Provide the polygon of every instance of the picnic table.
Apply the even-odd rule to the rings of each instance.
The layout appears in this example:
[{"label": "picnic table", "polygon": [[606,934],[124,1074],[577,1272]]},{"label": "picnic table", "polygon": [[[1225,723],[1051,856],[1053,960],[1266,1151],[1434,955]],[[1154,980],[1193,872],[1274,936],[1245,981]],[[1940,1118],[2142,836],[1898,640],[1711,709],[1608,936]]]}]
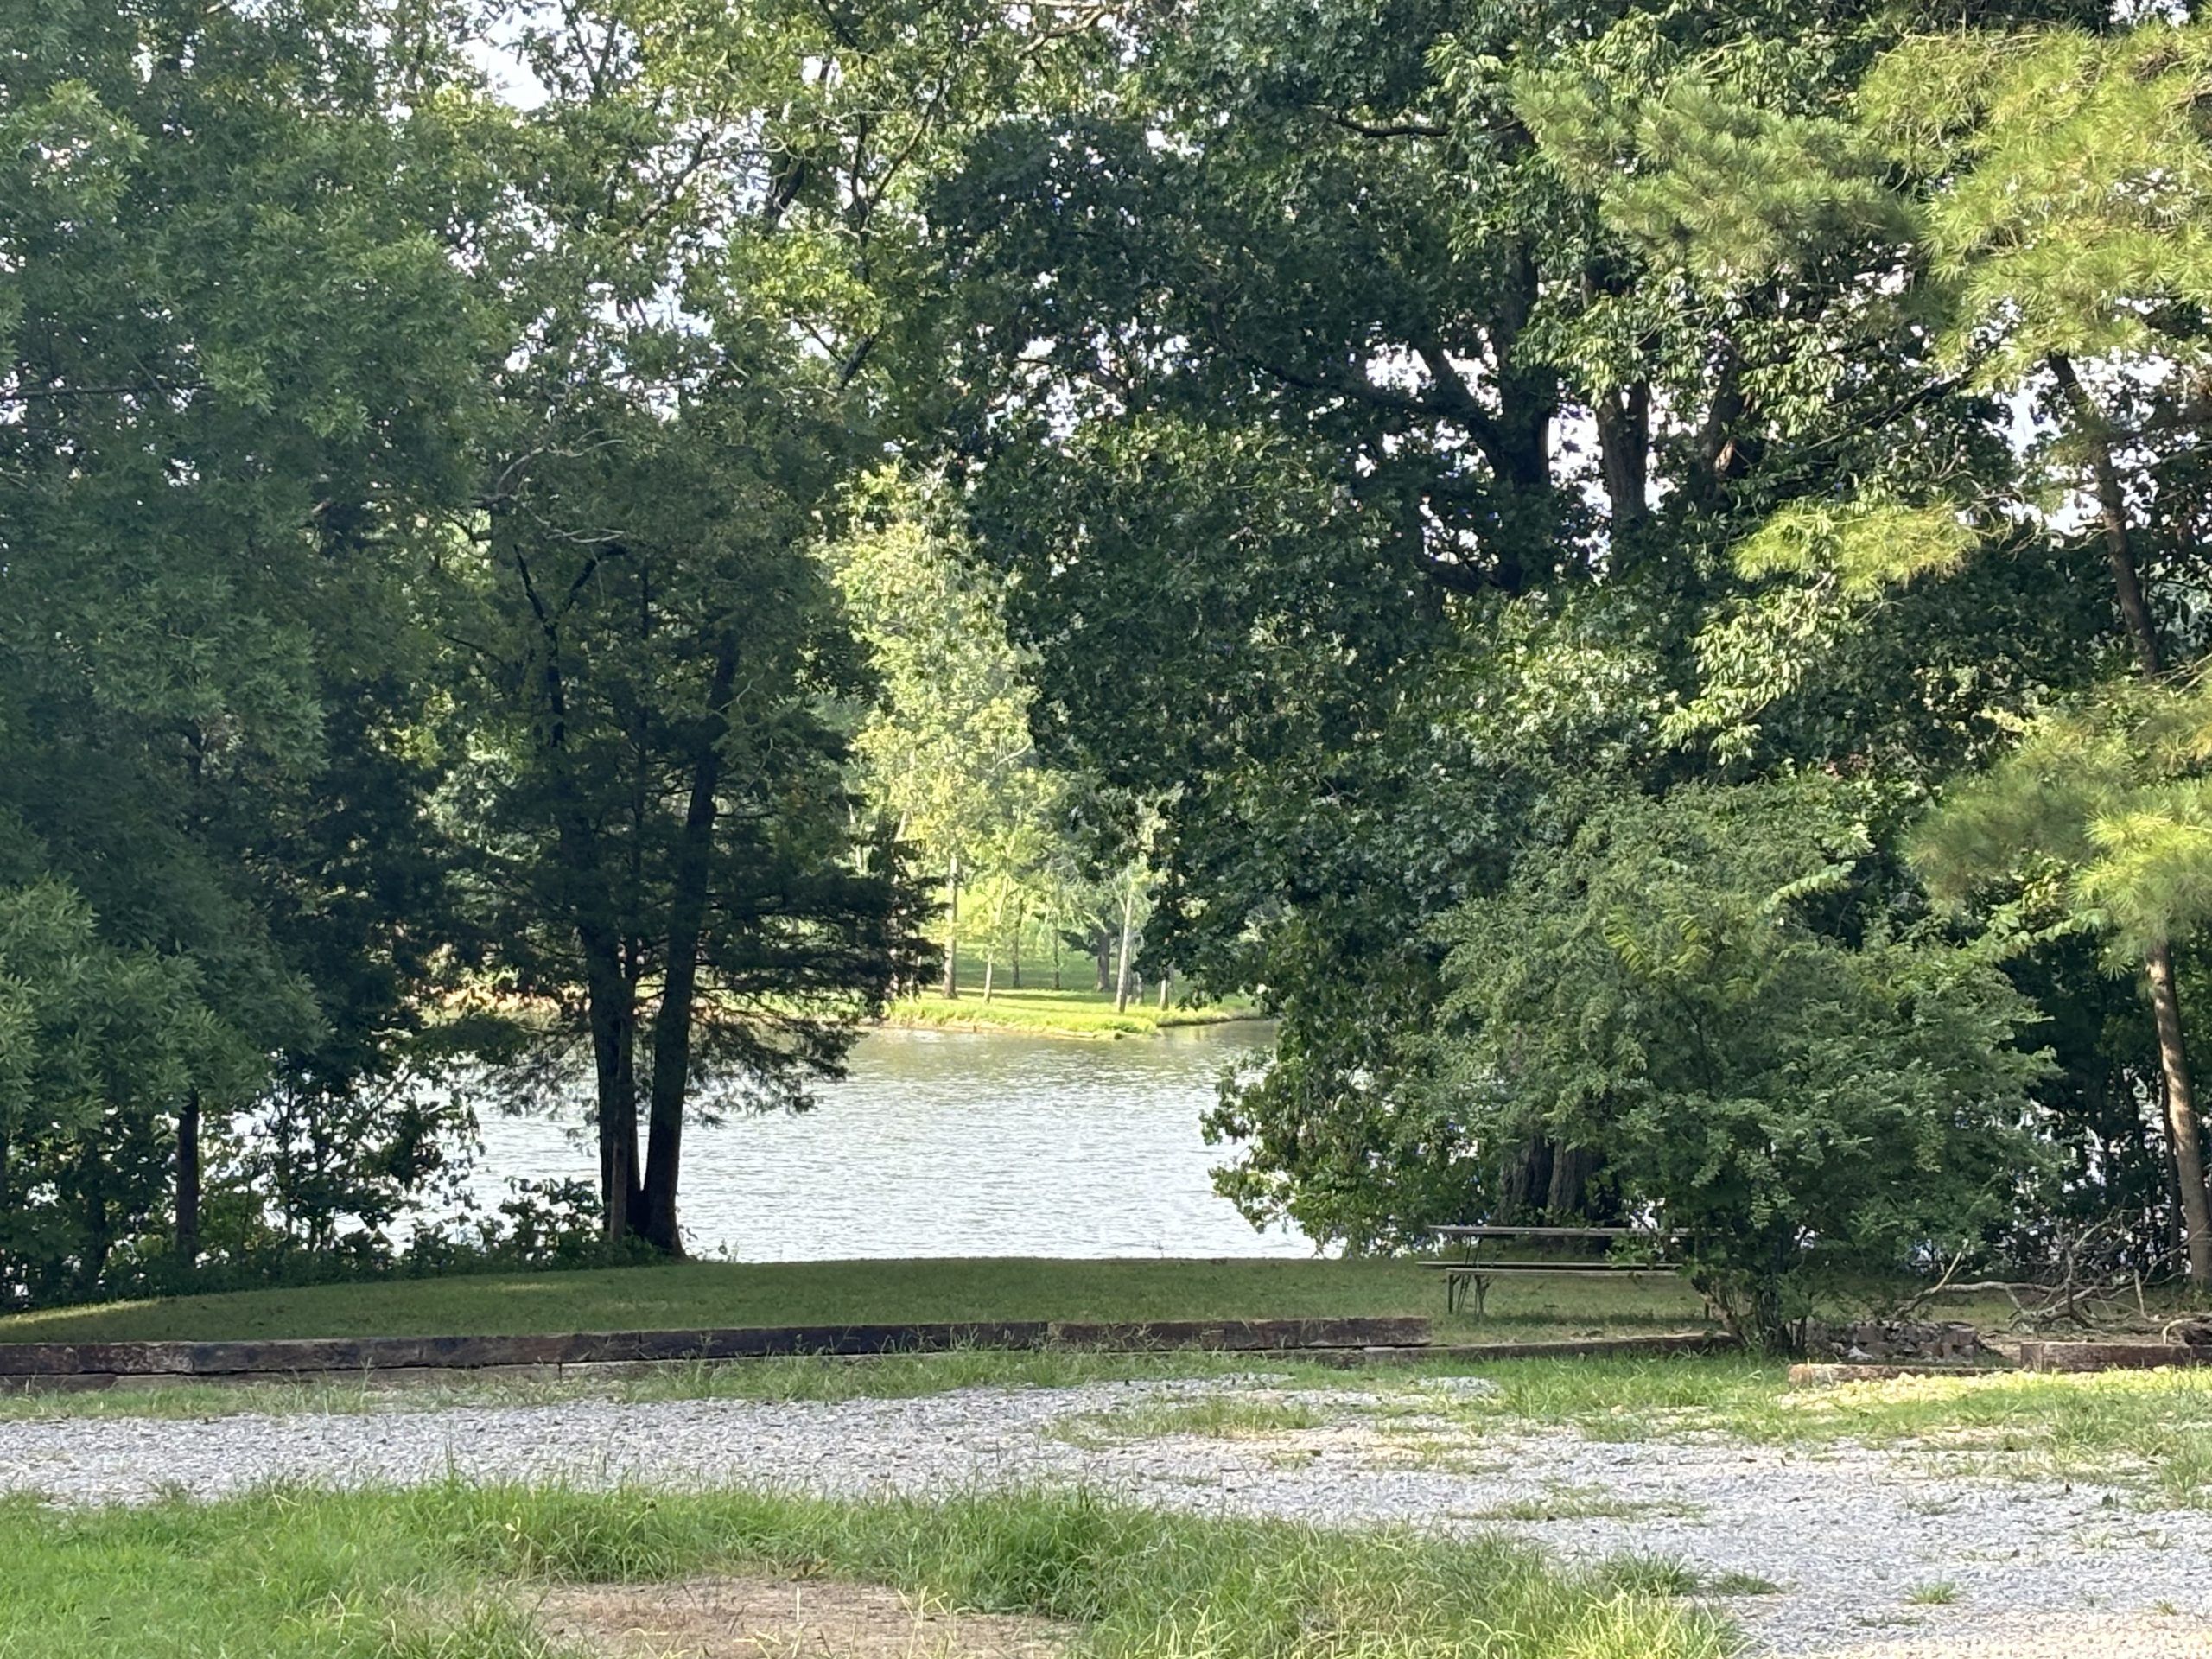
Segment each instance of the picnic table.
[{"label": "picnic table", "polygon": [[[1464,1245],[1464,1255],[1436,1260],[1427,1264],[1445,1275],[1447,1313],[1459,1311],[1471,1289],[1478,1319],[1484,1316],[1487,1290],[1493,1278],[1544,1274],[1573,1276],[1675,1273],[1679,1265],[1664,1260],[1666,1249],[1677,1235],[1649,1228],[1484,1224],[1441,1226],[1433,1230],[1435,1238],[1446,1245]],[[1607,1255],[1583,1258],[1505,1259],[1497,1252],[1506,1245],[1603,1241],[1608,1248],[1621,1240],[1645,1241],[1657,1248],[1650,1260],[1618,1259]]]}]

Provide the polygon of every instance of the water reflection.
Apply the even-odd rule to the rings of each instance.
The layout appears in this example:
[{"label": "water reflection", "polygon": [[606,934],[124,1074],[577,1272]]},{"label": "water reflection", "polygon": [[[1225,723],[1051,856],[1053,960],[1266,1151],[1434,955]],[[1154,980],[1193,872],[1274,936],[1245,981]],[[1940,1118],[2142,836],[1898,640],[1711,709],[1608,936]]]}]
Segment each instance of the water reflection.
[{"label": "water reflection", "polygon": [[[740,1118],[687,1134],[683,1218],[694,1252],[758,1261],[923,1255],[1179,1256],[1306,1255],[1311,1248],[1294,1232],[1257,1233],[1210,1187],[1209,1172],[1229,1151],[1204,1145],[1198,1126],[1223,1065],[1264,1044],[1264,1027],[1170,1029],[1155,1039],[1087,1042],[997,1033],[885,1031],[869,1034],[855,1051],[849,1080],[826,1090],[810,1114]],[[476,1185],[480,1199],[497,1201],[505,1175],[592,1177],[594,1157],[563,1125],[532,1119],[490,1118]]]}]

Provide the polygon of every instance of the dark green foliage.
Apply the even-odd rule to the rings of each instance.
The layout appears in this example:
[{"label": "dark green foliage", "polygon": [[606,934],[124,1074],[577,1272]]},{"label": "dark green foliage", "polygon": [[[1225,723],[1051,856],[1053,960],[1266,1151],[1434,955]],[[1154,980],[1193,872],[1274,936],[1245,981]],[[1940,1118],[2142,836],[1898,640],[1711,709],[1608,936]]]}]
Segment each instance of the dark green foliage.
[{"label": "dark green foliage", "polygon": [[486,761],[463,780],[465,806],[481,838],[477,875],[489,928],[501,938],[496,984],[557,1012],[543,1055],[553,1079],[593,1068],[610,1238],[640,1230],[662,1249],[678,1249],[674,1182],[692,1085],[715,1076],[707,1110],[736,1112],[803,1105],[809,1084],[834,1076],[863,1015],[879,1010],[893,982],[918,971],[924,948],[912,930],[924,911],[894,848],[872,837],[844,777],[845,744],[829,708],[868,689],[863,665],[806,532],[824,474],[791,411],[709,393],[679,419],[613,408],[574,438],[574,455],[540,457],[497,512],[468,582],[467,713]]},{"label": "dark green foliage", "polygon": [[[156,1254],[174,1222],[186,1255],[257,1244],[262,1198],[320,1229],[381,1202],[341,1177],[310,1198],[239,1156],[227,1128],[275,1077],[314,1091],[391,1073],[435,924],[435,856],[421,854],[423,786],[396,758],[423,696],[407,583],[422,562],[425,518],[457,502],[463,484],[455,423],[486,362],[481,314],[435,229],[455,204],[454,133],[429,109],[393,116],[453,66],[420,25],[373,6],[225,8],[67,3],[0,22],[0,888],[29,931],[10,930],[0,979],[40,1006],[0,1117],[16,1165],[10,1244],[0,1248],[0,1298],[92,1287],[119,1257]],[[167,1213],[188,1109],[197,1114],[205,1224]],[[60,1058],[67,1040],[115,1057],[98,1075]],[[400,943],[412,911],[427,933]]]},{"label": "dark green foliage", "polygon": [[[516,28],[477,4],[57,0],[0,22],[0,1300],[254,1271],[291,1253],[380,1269],[467,1130],[475,1054],[506,1096],[559,1100],[588,1065],[608,1241],[676,1250],[682,1130],[699,1113],[801,1105],[893,986],[921,976],[934,914],[910,862],[965,870],[969,939],[1141,940],[1142,967],[1279,1015],[1276,1064],[1231,1082],[1209,1128],[1242,1149],[1221,1185],[1248,1213],[1367,1250],[1486,1215],[1605,1214],[1663,1198],[1739,1318],[1771,1333],[1806,1271],[1977,1242],[2034,1257],[2085,1207],[2125,1210],[2139,1260],[2169,1255],[2172,1197],[2200,1211],[2194,1272],[2212,1282],[2183,1050],[2201,744],[2148,780],[2072,767],[2066,847],[1995,808],[2124,664],[2155,702],[2203,647],[2207,140],[2203,26],[2120,28],[2074,0],[1949,10],[1866,5],[1249,0],[1046,16],[981,4],[592,3]],[[1971,828],[1952,925],[2005,944],[2011,981],[1929,924],[1901,849],[1914,817],[1948,796],[1936,836]],[[2078,942],[2094,930],[2136,953],[2158,1009],[2156,1071],[2139,1021]],[[2062,1172],[1996,1213],[2023,1124],[2059,1146]],[[2012,1042],[2024,990],[2049,1010],[2063,1071],[2037,1081]],[[502,50],[527,98],[503,100],[469,66]],[[2033,917],[2057,863],[2072,871],[2063,926]]]},{"label": "dark green foliage", "polygon": [[[1597,807],[1563,847],[1529,853],[1499,896],[1470,904],[1450,925],[1452,1039],[1443,1082],[1471,1148],[1516,1141],[1535,1128],[1569,1146],[1601,1148],[1623,1200],[1680,1234],[1696,1281],[1737,1328],[1771,1345],[1788,1346],[1816,1287],[1854,1273],[1891,1272],[1977,1248],[2007,1220],[2018,1184],[2035,1162],[2031,1093],[2051,1067],[2021,1045],[2037,1014],[1988,957],[1911,926],[1863,881],[1871,841],[1846,794],[1805,785],[1680,789],[1662,801],[1635,796]],[[1847,936],[1827,931],[1842,899]]]},{"label": "dark green foliage", "polygon": [[[1009,572],[1015,632],[1038,652],[1039,742],[1113,782],[1158,792],[1162,902],[1150,941],[1217,988],[1252,992],[1283,1020],[1277,1065],[1231,1084],[1211,1127],[1245,1143],[1221,1184],[1247,1211],[1363,1248],[1408,1241],[1440,1221],[1606,1206],[1606,1186],[1543,1137],[1473,1157],[1433,1088],[1440,918],[1554,858],[1596,768],[1643,792],[1824,770],[1876,785],[1885,879],[1916,805],[1959,767],[1990,760],[2050,698],[2092,679],[2122,639],[2102,566],[2021,510],[2037,460],[2016,449],[2005,388],[1960,370],[1941,331],[1917,197],[1943,175],[1897,168],[1853,99],[1884,52],[1953,17],[1893,8],[1230,4],[1064,47],[1027,108],[979,131],[935,201],[944,284],[925,311],[950,369],[923,404],[944,435],[985,556]],[[2069,4],[1999,8],[1976,18],[1992,29],[2082,21]],[[1953,141],[1980,106],[1953,86]]]}]

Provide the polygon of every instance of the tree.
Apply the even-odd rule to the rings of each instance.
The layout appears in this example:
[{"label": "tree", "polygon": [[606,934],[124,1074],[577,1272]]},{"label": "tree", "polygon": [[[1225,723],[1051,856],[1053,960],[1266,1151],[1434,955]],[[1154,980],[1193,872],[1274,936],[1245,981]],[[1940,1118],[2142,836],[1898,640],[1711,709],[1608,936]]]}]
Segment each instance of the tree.
[{"label": "tree", "polygon": [[[1166,807],[1150,944],[1210,990],[1255,992],[1281,1022],[1277,1065],[1230,1089],[1212,1128],[1247,1148],[1225,1185],[1257,1219],[1290,1212],[1314,1236],[1382,1243],[1462,1215],[1471,1197],[1433,1167],[1417,1096],[1441,983],[1436,919],[1496,882],[1574,777],[1603,765],[1662,785],[1740,763],[1685,746],[1665,716],[1696,692],[1698,635],[1758,592],[1728,568],[1726,550],[1789,503],[1831,499],[1838,479],[1878,473],[1916,504],[1942,479],[2003,457],[1999,410],[1963,387],[1930,388],[1931,342],[1902,327],[1896,292],[1863,273],[1885,228],[1828,214],[1818,257],[1695,281],[1679,252],[1608,216],[1602,180],[1653,165],[1642,151],[1617,168],[1604,108],[1586,124],[1542,102],[1538,70],[1610,95],[1700,64],[1798,110],[1840,101],[1909,17],[1889,11],[1705,5],[1662,13],[1607,9],[1252,4],[1151,13],[1128,32],[1065,42],[1010,117],[978,131],[932,200],[945,291],[926,315],[946,365],[932,415],[983,556],[1010,575],[1008,620],[1046,690],[1034,719],[1047,760]],[[2029,593],[1992,612],[1931,597],[1917,619],[1867,606],[1845,671],[1808,683],[1809,711],[1752,765],[1890,763],[1925,748],[1936,775],[1968,743],[1990,744],[2037,687],[1972,677],[2054,609]],[[1588,1172],[1532,1143],[1518,1187],[1540,1205]]]},{"label": "tree", "polygon": [[2212,804],[2207,802],[2206,759],[2212,754],[2212,700],[2201,687],[2115,687],[2080,712],[2046,717],[1998,765],[1949,791],[1917,840],[1917,859],[1936,892],[1957,902],[1989,887],[2019,893],[2026,919],[2046,927],[2102,935],[2115,962],[2139,966],[2149,983],[2161,1059],[2167,1134],[2174,1159],[2188,1275],[2201,1287],[2212,1282],[2212,1196],[2208,1196],[2202,1142],[2172,964],[2172,950],[2212,917]]},{"label": "tree", "polygon": [[[1853,887],[1873,844],[1845,791],[1806,784],[1680,789],[1662,800],[1633,795],[1598,804],[1563,846],[1530,849],[1497,898],[1471,902],[1450,923],[1446,1083],[1450,1107],[1471,1147],[1514,1142],[1534,1125],[1567,1146],[1601,1146],[1624,1205],[1680,1234],[1694,1281],[1736,1328],[1772,1347],[1794,1346],[1815,1287],[1839,1274],[1905,1270],[1928,1252],[1973,1249],[2007,1219],[2021,1171],[2033,1164],[2031,1090],[2049,1065],[2015,1041],[2037,1015],[1986,954],[1954,946],[1924,928],[1891,931]],[[1829,931],[1839,918],[1861,930],[1854,939]]]},{"label": "tree", "polygon": [[[1027,722],[1035,692],[1007,639],[999,608],[942,523],[945,513],[910,481],[887,471],[864,480],[855,494],[854,527],[830,552],[836,580],[882,683],[881,696],[854,737],[867,794],[892,819],[893,839],[918,846],[929,868],[946,873],[942,994],[957,996],[962,893],[995,891],[996,921],[1014,906],[1051,836],[1058,784],[1040,769]],[[987,950],[996,946],[996,925],[986,931]]]},{"label": "tree", "polygon": [[477,836],[488,905],[512,988],[554,1012],[547,1061],[591,1055],[605,1236],[678,1254],[683,1138],[702,1078],[717,1080],[709,1110],[803,1107],[812,1083],[836,1076],[861,1020],[918,967],[920,901],[890,834],[859,815],[846,775],[848,726],[874,688],[821,557],[845,482],[867,455],[855,387],[870,306],[847,261],[892,257],[879,136],[849,124],[840,74],[833,19],[700,8],[694,29],[670,30],[658,9],[615,3],[573,10],[562,28],[525,35],[527,67],[549,96],[502,138],[525,194],[494,237],[493,280],[518,330],[483,453],[482,517],[453,563],[455,658],[478,757],[456,804]]},{"label": "tree", "polygon": [[[49,1178],[64,1163],[86,1206],[76,1234],[45,1231],[47,1257],[11,1268],[9,1293],[66,1274],[79,1294],[123,1266],[122,1229],[140,1262],[162,1253],[143,1236],[169,1215],[168,1262],[188,1272],[204,1249],[243,1249],[252,1225],[210,1237],[202,1199],[254,1178],[210,1157],[276,1070],[320,1070],[375,947],[316,928],[308,894],[340,867],[378,896],[385,857],[406,864],[433,836],[404,792],[379,823],[384,843],[332,859],[308,846],[324,781],[404,737],[421,711],[394,688],[418,624],[410,594],[441,513],[463,497],[458,431],[487,359],[484,317],[438,229],[466,213],[465,108],[436,94],[457,75],[453,47],[416,9],[377,3],[214,9],[65,4],[0,22],[0,884],[25,919],[0,974],[30,988],[71,936],[85,969],[37,995],[21,1064],[55,1115],[36,1125]],[[66,1051],[95,1029],[118,1059],[94,1090]],[[403,951],[382,961],[410,991],[420,959]]]},{"label": "tree", "polygon": [[[2171,504],[2175,486],[2200,496],[2204,474],[2196,435],[2212,423],[2212,345],[2201,318],[2212,296],[2212,142],[2200,92],[2212,55],[2212,29],[2152,24],[2103,41],[2079,35],[1916,42],[1890,57],[1866,89],[1868,122],[1890,149],[1946,179],[1921,205],[1918,224],[1935,274],[1948,286],[1951,352],[1993,388],[2037,398],[2048,425],[2044,457],[2056,472],[2086,471],[2113,594],[2141,678],[2155,685],[2171,659],[2144,578],[2144,543],[2180,536],[2188,558],[2201,505]],[[2096,728],[2053,723],[2016,759],[2027,775],[2048,774],[2070,748],[2093,768],[2094,803],[2067,787],[2024,818],[2005,811],[2024,774],[2002,771],[1954,810],[1952,846],[1973,817],[1993,871],[2006,867],[1997,827],[2010,815],[2030,849],[2074,864],[2084,898],[2113,905],[2115,938],[2140,957],[2154,1016],[2190,1277],[2201,1293],[2212,1288],[2212,1225],[2171,938],[2194,924],[2188,867],[2175,858],[2192,837],[2188,788],[2173,795],[2174,738],[2153,714],[2136,777]],[[2131,874],[2177,884],[2157,894],[2128,884]],[[2086,844],[2109,845],[2118,856],[2083,860]],[[2131,780],[2153,792],[2131,798]]]},{"label": "tree", "polygon": [[[1927,396],[1957,386],[2005,399],[2027,430],[2017,455],[1899,493],[1894,480],[1859,480],[1818,528],[1785,514],[1747,543],[1737,563],[1750,576],[1786,570],[1864,606],[1896,582],[1957,564],[1979,540],[2018,545],[2053,493],[2082,489],[2094,538],[2052,525],[2062,543],[2091,541],[2107,575],[2107,603],[2139,677],[2155,686],[2173,659],[2155,579],[2182,596],[2202,589],[2200,433],[2212,419],[2202,308],[2212,287],[2205,251],[2212,156],[2198,94],[2212,40],[2202,25],[2154,23],[2098,37],[2067,29],[1949,35],[1907,41],[1872,67],[1849,111],[1808,113],[1716,90],[1694,73],[1605,112],[1556,82],[1548,90],[1561,125],[1616,158],[1630,149],[1649,161],[1599,186],[1611,215],[1632,233],[1686,249],[1688,267],[1705,275],[1802,268],[1849,223],[1881,250],[1877,290],[1897,296],[1893,338],[1909,333],[1927,343]],[[2080,839],[2106,809],[2054,800],[2055,820],[2013,809],[2020,845],[2003,845],[2001,803],[2024,786],[2003,765],[1930,844],[1980,844],[1994,880],[2033,852],[2080,865]],[[2144,966],[2177,1164],[2184,1173],[2202,1168],[2177,969],[2164,931],[2125,929]],[[2021,764],[2055,779],[2069,743],[2091,751],[2106,715],[2045,726]],[[2179,1183],[2192,1279],[2212,1283],[2212,1252],[2201,1179],[2185,1173]],[[1975,885],[1955,855],[1933,855],[1955,891]],[[2098,788],[2125,791],[2126,767],[2107,753]],[[2167,774],[2153,761],[2135,782],[2154,785]],[[2096,701],[2108,709],[2128,700],[2108,689]],[[1707,691],[1707,717],[1732,695]]]},{"label": "tree", "polygon": [[[919,908],[893,844],[854,820],[843,741],[829,706],[865,692],[861,661],[810,547],[808,515],[821,487],[812,448],[790,430],[791,383],[760,376],[749,398],[668,388],[676,413],[607,406],[541,450],[498,508],[469,572],[482,619],[471,632],[477,728],[488,762],[472,785],[491,893],[515,947],[505,955],[516,991],[554,1001],[556,1056],[585,1041],[594,1064],[606,1235],[681,1253],[677,1196],[693,1085],[713,1074],[720,1108],[803,1106],[810,1083],[836,1075],[861,1018],[880,1008],[893,981],[916,967],[919,946],[905,931]],[[855,860],[855,842],[873,838],[872,857]]]}]

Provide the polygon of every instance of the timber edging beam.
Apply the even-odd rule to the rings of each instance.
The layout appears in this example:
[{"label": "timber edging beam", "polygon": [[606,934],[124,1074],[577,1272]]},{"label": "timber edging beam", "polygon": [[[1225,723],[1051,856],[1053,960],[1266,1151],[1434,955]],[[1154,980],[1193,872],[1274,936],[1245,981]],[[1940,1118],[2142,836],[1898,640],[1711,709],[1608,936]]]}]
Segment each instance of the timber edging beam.
[{"label": "timber edging beam", "polygon": [[2026,1372],[2069,1373],[2212,1365],[2212,1345],[2183,1344],[2140,1338],[2133,1340],[2080,1341],[2024,1340],[2019,1344],[2019,1368]]},{"label": "timber edging beam", "polygon": [[1295,1352],[1327,1349],[1427,1346],[1431,1338],[1427,1319],[1395,1318],[1128,1322],[1008,1321],[695,1329],[564,1334],[130,1342],[0,1344],[0,1383],[25,1384],[35,1380],[97,1376],[199,1380],[244,1376],[329,1376],[425,1370],[444,1372],[803,1356],[859,1357],[982,1349],[1021,1351],[1059,1348],[1113,1352]]}]

